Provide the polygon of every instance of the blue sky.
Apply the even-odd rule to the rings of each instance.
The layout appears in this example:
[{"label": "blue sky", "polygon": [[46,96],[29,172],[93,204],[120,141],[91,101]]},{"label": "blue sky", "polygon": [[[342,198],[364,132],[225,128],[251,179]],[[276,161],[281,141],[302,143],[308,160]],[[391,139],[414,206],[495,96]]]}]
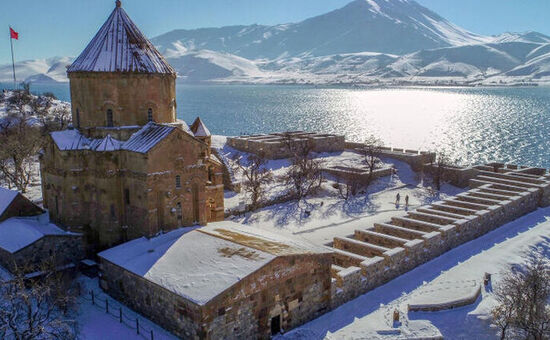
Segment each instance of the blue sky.
[{"label": "blue sky", "polygon": [[[0,35],[0,64],[11,62],[8,29],[10,23],[20,34],[20,40],[15,42],[16,59],[20,60],[58,56],[76,56],[84,47],[107,17],[114,6],[114,0],[2,0],[0,15],[0,28],[5,33]],[[272,24],[294,22],[341,7],[352,0],[125,0],[122,5],[147,36],[152,37],[177,28],[192,28],[241,24]],[[550,35],[550,22],[547,17],[550,12],[550,0],[416,0],[422,4],[458,25],[477,33],[486,34],[496,34],[507,31],[521,31],[534,30]]]}]

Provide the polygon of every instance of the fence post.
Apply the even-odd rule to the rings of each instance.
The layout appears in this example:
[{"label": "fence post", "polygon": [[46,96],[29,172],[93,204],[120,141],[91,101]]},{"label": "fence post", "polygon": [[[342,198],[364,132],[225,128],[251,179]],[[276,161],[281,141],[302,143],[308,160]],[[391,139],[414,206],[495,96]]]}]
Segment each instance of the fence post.
[{"label": "fence post", "polygon": [[139,325],[139,320],[140,319],[136,318],[136,330],[138,335],[140,334]]},{"label": "fence post", "polygon": [[121,307],[119,307],[119,320],[121,324],[123,321],[123,316]]},{"label": "fence post", "polygon": [[109,306],[108,299],[105,300],[106,304],[106,312],[108,315],[109,311]]},{"label": "fence post", "polygon": [[95,305],[95,297],[94,292],[92,289],[91,292],[92,304]]},{"label": "fence post", "polygon": [[154,340],[154,337],[153,330],[150,331],[151,339],[152,340]]}]

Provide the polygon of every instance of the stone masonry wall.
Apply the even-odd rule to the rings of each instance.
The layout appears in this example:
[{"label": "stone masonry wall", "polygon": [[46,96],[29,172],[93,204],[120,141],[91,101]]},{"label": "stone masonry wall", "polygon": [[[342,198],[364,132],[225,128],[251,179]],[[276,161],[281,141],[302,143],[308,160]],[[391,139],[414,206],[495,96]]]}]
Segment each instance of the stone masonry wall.
[{"label": "stone masonry wall", "polygon": [[[358,257],[355,262],[340,262],[348,268],[336,266],[333,271],[332,306],[335,307],[381,285],[398,276],[434,258],[451,249],[491,231],[536,209],[544,198],[544,189],[518,188],[514,191],[504,190],[497,185],[476,183],[474,179],[473,189],[456,197],[420,208],[409,214],[417,219],[409,221],[406,217],[392,220],[393,225],[385,224],[377,224],[365,231],[363,236],[356,233],[356,238],[380,245],[392,246],[391,250],[377,249],[373,252],[366,252],[364,247],[358,241],[355,247],[342,247],[335,238],[336,252],[346,249],[352,254],[336,255],[334,262],[338,264],[338,257],[348,258],[352,256]],[[395,236],[376,234],[385,228],[396,228],[392,232]],[[400,231],[400,227],[412,229]],[[434,227],[434,231],[428,232],[430,227]],[[469,211],[470,215],[466,216],[464,211]],[[449,215],[455,218],[447,221]],[[415,239],[408,241],[412,234]],[[423,223],[426,229],[421,231]],[[369,230],[374,232],[370,237]],[[361,261],[361,255],[366,257]],[[344,241],[351,244],[354,242]]]},{"label": "stone masonry wall", "polygon": [[61,266],[71,264],[76,264],[84,258],[84,245],[81,235],[70,235],[65,236],[46,236],[30,245],[12,254],[0,248],[0,264],[12,272],[16,272],[16,268],[23,269],[27,272],[32,272],[40,270],[40,266],[47,260],[51,259],[55,260],[55,266]]},{"label": "stone masonry wall", "polygon": [[281,319],[281,328],[285,330],[291,329],[325,313],[330,307],[330,270],[331,258],[329,254],[278,257],[254,273],[245,278],[203,306],[194,303],[168,291],[163,288],[102,259],[101,268],[103,273],[101,285],[111,296],[150,318],[178,336],[187,339],[270,339],[271,318],[279,315]]}]

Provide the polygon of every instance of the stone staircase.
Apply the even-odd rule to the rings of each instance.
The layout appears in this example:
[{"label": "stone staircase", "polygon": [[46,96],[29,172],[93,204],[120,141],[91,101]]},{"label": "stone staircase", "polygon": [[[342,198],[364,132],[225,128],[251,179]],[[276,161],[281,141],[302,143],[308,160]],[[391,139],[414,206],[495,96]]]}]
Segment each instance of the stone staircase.
[{"label": "stone staircase", "polygon": [[495,172],[493,166],[483,166],[478,168],[476,177],[470,179],[470,190],[447,199],[422,207],[410,212],[404,217],[392,217],[390,221],[355,230],[353,234],[346,237],[336,237],[329,246],[334,250],[332,271],[333,283],[333,305],[337,306],[381,285],[402,274],[440,255],[445,252],[533,211],[538,207],[550,205],[550,175],[543,169],[522,168],[518,167],[514,169],[502,168]]}]

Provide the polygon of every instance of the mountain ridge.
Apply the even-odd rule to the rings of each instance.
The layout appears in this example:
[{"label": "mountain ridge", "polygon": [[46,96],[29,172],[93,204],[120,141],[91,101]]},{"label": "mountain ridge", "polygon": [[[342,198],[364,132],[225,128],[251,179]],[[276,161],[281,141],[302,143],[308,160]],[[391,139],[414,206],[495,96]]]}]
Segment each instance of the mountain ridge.
[{"label": "mountain ridge", "polygon": [[[187,30],[174,30],[150,39],[178,72],[179,81],[191,82],[336,84],[343,83],[381,83],[418,82],[425,84],[439,84],[443,82],[462,84],[537,82],[550,83],[550,37],[538,32],[507,32],[494,36],[481,35],[465,30],[412,0],[354,0],[341,8],[299,22],[275,25],[243,25]],[[66,57],[22,61],[16,64],[19,78],[34,81],[67,81],[64,67],[74,59]],[[11,65],[0,65],[0,81],[11,81]]]}]

